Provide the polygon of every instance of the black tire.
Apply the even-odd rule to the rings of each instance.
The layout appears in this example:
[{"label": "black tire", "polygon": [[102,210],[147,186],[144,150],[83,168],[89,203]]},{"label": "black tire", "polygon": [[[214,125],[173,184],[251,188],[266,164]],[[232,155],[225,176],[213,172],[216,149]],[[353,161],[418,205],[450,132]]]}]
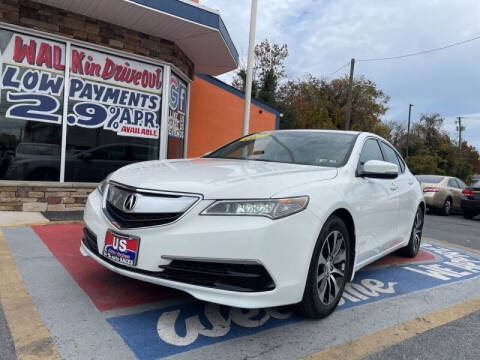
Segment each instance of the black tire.
[{"label": "black tire", "polygon": [[[326,221],[318,238],[313,252],[303,297],[302,301],[295,306],[295,310],[299,313],[305,316],[316,319],[324,318],[333,312],[341,298],[346,282],[350,275],[350,237],[346,226],[342,219],[336,216],[332,216]],[[336,243],[339,248],[334,248]]]},{"label": "black tire", "polygon": [[465,219],[473,219],[476,215],[476,214],[472,212],[464,211],[464,214],[463,215]]},{"label": "black tire", "polygon": [[452,206],[452,200],[449,196],[445,201],[443,206],[441,210],[440,210],[442,215],[444,216],[448,216],[451,214]]},{"label": "black tire", "polygon": [[412,228],[409,242],[407,246],[399,250],[399,254],[405,257],[412,258],[416,257],[418,253],[420,247],[423,229],[424,219],[424,214],[423,210],[420,206],[417,210]]}]

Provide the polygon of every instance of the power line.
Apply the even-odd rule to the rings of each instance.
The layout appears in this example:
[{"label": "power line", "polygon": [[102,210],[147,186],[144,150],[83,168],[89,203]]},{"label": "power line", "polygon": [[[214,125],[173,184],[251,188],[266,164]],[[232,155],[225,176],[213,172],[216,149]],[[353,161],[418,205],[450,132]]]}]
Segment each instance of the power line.
[{"label": "power line", "polygon": [[333,72],[326,76],[326,78],[328,78],[337,73],[337,72],[350,65],[350,62],[347,63],[343,65]]},{"label": "power line", "polygon": [[389,60],[398,59],[416,56],[443,50],[453,47],[457,46],[474,41],[480,39],[480,35],[476,37],[463,41],[454,43],[440,47],[413,53],[403,55],[388,57],[381,58],[361,59],[360,59],[356,61],[363,62],[378,61]]},{"label": "power line", "polygon": [[[381,61],[398,59],[416,56],[430,53],[447,49],[453,47],[458,46],[480,39],[480,36],[476,36],[476,37],[459,42],[454,43],[450,44],[440,47],[408,54],[401,55],[395,56],[378,58],[362,59],[356,59],[357,62],[364,62]],[[326,77],[328,78],[335,74],[339,71],[348,66],[349,66],[349,63],[346,63],[330,74]]]}]

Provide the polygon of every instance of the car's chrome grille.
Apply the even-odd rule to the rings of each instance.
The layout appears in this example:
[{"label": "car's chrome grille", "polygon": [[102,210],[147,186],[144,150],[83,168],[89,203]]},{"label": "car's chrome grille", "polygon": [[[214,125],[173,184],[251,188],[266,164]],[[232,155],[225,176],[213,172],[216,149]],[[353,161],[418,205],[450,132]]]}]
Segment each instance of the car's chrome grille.
[{"label": "car's chrome grille", "polygon": [[183,212],[179,213],[146,214],[142,213],[128,213],[120,210],[108,202],[106,204],[106,211],[121,228],[134,228],[154,226],[163,225],[176,221],[179,217],[183,215]]},{"label": "car's chrome grille", "polygon": [[[104,205],[104,213],[116,227],[123,229],[129,229],[149,227],[165,225],[175,222],[199,200],[201,196],[193,195],[173,194],[134,189],[116,184],[111,184],[108,189]],[[135,197],[135,201],[129,201],[133,194]]]}]

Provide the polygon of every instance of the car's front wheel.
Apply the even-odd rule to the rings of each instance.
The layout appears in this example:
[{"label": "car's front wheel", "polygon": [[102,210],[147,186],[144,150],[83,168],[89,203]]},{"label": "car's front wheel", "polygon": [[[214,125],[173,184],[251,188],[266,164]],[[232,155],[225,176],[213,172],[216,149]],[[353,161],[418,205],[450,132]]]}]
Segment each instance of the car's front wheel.
[{"label": "car's front wheel", "polygon": [[348,231],[346,226],[342,219],[336,216],[332,216],[326,222],[317,240],[311,261],[303,297],[302,302],[296,305],[296,310],[300,313],[309,317],[319,319],[327,316],[334,310],[341,298],[350,270],[350,240]]}]

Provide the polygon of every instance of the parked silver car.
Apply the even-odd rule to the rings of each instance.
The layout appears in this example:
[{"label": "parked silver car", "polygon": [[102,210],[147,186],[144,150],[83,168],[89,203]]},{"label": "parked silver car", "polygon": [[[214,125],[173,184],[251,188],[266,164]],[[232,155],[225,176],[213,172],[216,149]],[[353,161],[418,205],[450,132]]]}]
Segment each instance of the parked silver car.
[{"label": "parked silver car", "polygon": [[468,186],[461,180],[454,177],[434,175],[416,175],[417,178],[421,185],[428,211],[438,211],[443,215],[447,216],[451,214],[451,212],[461,212],[461,206],[462,190]]}]

